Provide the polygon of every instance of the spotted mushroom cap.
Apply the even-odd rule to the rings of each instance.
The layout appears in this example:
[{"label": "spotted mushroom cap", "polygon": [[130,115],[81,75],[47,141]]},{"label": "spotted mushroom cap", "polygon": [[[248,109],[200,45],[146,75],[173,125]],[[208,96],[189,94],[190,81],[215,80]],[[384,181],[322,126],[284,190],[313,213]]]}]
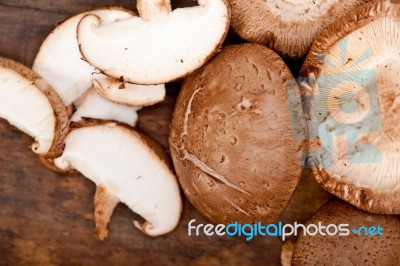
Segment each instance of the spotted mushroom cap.
[{"label": "spotted mushroom cap", "polygon": [[[400,221],[398,217],[387,215],[378,215],[365,212],[339,200],[335,199],[326,204],[305,223],[306,228],[312,224],[318,225],[320,223],[324,226],[329,226],[329,232],[332,234],[335,229],[330,224],[338,226],[341,224],[348,224],[349,235],[344,236],[340,236],[338,231],[337,235],[324,235],[306,236],[301,232],[296,243],[293,251],[292,266],[317,265],[399,265],[400,261]],[[365,229],[360,229],[361,225],[369,228],[374,225],[376,236],[369,235],[365,236]],[[382,228],[381,232],[383,235],[378,235],[378,225]],[[314,229],[309,229],[313,232]],[[353,232],[353,229],[358,230]]]},{"label": "spotted mushroom cap", "polygon": [[[187,197],[198,210],[214,223],[228,223],[238,221],[244,223],[251,223],[260,221],[271,222],[281,214],[288,204],[299,182],[301,167],[299,159],[303,144],[293,137],[291,117],[292,112],[302,120],[301,102],[293,102],[291,111],[289,107],[287,82],[294,79],[285,64],[277,54],[268,48],[254,44],[227,46],[209,63],[185,79],[174,113],[171,127],[170,138],[171,153],[179,180]],[[296,90],[297,85],[289,89]]]}]

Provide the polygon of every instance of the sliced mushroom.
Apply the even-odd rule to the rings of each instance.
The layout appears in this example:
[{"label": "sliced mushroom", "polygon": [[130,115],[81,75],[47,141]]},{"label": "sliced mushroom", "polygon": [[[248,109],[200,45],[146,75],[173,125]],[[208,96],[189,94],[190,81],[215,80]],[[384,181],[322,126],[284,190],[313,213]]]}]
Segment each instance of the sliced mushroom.
[{"label": "sliced mushroom", "polygon": [[299,58],[305,56],[316,36],[325,28],[358,6],[371,0],[314,0],[292,1],[280,0],[276,1],[254,0],[250,1],[236,0],[229,0],[232,10],[232,28],[244,39],[250,42],[266,45],[277,52],[284,57]]},{"label": "sliced mushroom", "polygon": [[147,235],[156,236],[168,233],[175,228],[179,220],[182,206],[178,184],[176,178],[163,159],[158,156],[158,147],[152,148],[147,140],[132,129],[112,123],[97,125],[73,129],[66,138],[66,145],[63,155],[55,160],[55,165],[61,169],[75,169],[94,182],[97,187],[95,198],[95,212],[96,234],[97,238],[104,239],[107,235],[107,225],[114,209],[118,202],[126,204],[131,210],[140,215],[147,221],[143,225],[135,221],[135,225]]},{"label": "sliced mushroom", "polygon": [[97,15],[88,15],[81,20],[78,26],[78,40],[80,49],[85,59],[91,64],[110,76],[129,82],[139,84],[159,84],[169,82],[183,77],[201,66],[220,48],[229,27],[230,13],[229,5],[223,0],[199,0],[199,6],[178,9],[171,11],[170,0],[144,0],[136,2],[140,16],[105,25]]},{"label": "sliced mushroom", "polygon": [[[94,14],[105,24],[134,17],[134,14],[121,8],[113,7],[111,8],[100,8],[81,13],[66,20],[57,26],[50,34],[43,43],[36,57],[33,67],[42,77],[52,85],[62,98],[65,105],[67,106],[71,104],[93,85],[93,81],[95,78],[97,87],[102,88],[99,92],[104,97],[116,102],[128,105],[137,106],[141,106],[150,105],[162,101],[165,94],[165,88],[164,84],[153,86],[143,86],[131,84],[125,84],[118,79],[112,79],[107,77],[84,60],[79,50],[76,34],[77,27],[80,20],[85,16],[89,14]],[[118,91],[115,89],[124,87],[129,89]]]},{"label": "sliced mushroom", "polygon": [[[326,204],[315,214],[309,219],[305,225],[313,235],[304,235],[304,230],[298,233],[298,238],[293,251],[292,265],[295,266],[299,265],[303,266],[312,265],[399,265],[400,244],[400,220],[395,216],[371,214],[358,209],[350,205],[338,200],[332,200]],[[319,232],[315,233],[315,227],[320,224],[325,227],[322,236]],[[379,230],[378,226],[383,229]],[[347,233],[344,229],[348,229]]]},{"label": "sliced mushroom", "polygon": [[281,256],[280,258],[281,262],[281,266],[289,266],[293,265],[291,263],[293,255],[294,246],[295,244],[295,240],[293,239],[288,239],[290,240],[286,240],[283,244],[282,242],[281,252]]},{"label": "sliced mushroom", "polygon": [[0,58],[0,117],[5,119],[11,124],[30,136],[36,141],[32,146],[32,150],[36,153],[48,158],[53,158],[58,156],[62,153],[63,145],[63,141],[68,131],[69,125],[69,121],[66,110],[60,98],[48,84],[35,73],[25,66],[9,59],[4,58]]},{"label": "sliced mushroom", "polygon": [[[174,112],[169,139],[173,161],[181,185],[187,197],[200,212],[214,223],[225,223],[238,222],[242,223],[273,222],[287,206],[299,182],[301,171],[300,154],[305,143],[294,138],[291,115],[295,115],[296,119],[304,121],[299,92],[296,101],[291,102],[293,110],[289,110],[288,93],[296,94],[297,86],[286,86],[293,78],[289,69],[278,55],[268,48],[259,45],[251,44],[226,47],[213,59],[203,67],[185,79]],[[304,132],[306,128],[304,122],[302,127],[297,129]]]},{"label": "sliced mushroom", "polygon": [[328,191],[361,209],[375,213],[392,214],[400,214],[400,173],[398,165],[400,161],[400,127],[397,119],[400,115],[400,83],[398,76],[400,69],[400,4],[388,1],[374,1],[358,9],[353,13],[338,21],[322,33],[315,41],[301,71],[305,79],[302,85],[303,95],[309,95],[305,99],[305,107],[309,122],[309,132],[319,137],[321,149],[315,153],[313,171],[318,182]]},{"label": "sliced mushroom", "polygon": [[102,75],[101,77],[97,77],[93,80],[93,84],[98,94],[107,99],[113,102],[130,106],[135,106],[142,107],[151,105],[164,101],[166,93],[165,84],[157,85],[140,85],[128,83],[118,82],[113,78]]},{"label": "sliced mushroom", "polygon": [[138,116],[137,111],[140,110],[140,107],[133,107],[115,103],[108,100],[100,96],[94,89],[90,89],[76,101],[75,101],[74,105],[76,109],[71,118],[71,121],[78,122],[85,118],[88,118],[104,120],[112,120],[126,124],[133,127],[137,124]]}]

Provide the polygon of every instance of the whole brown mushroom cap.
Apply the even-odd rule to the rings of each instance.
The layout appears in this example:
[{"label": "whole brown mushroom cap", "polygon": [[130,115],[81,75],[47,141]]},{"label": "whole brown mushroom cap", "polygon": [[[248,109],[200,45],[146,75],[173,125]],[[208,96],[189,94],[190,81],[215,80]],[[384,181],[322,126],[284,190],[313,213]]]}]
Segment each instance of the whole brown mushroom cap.
[{"label": "whole brown mushroom cap", "polygon": [[[238,221],[243,223],[270,222],[276,219],[287,206],[300,178],[301,168],[299,157],[304,143],[293,139],[292,131],[291,114],[289,108],[287,82],[293,80],[291,73],[279,56],[271,50],[262,46],[253,44],[227,46],[209,63],[185,79],[173,116],[169,140],[171,148],[171,152],[177,175],[184,192],[192,204],[205,216],[214,223],[228,223]],[[302,120],[301,101],[292,105],[295,114]]]},{"label": "whole brown mushroom cap", "polygon": [[349,224],[349,229],[358,228],[361,226],[379,226],[383,228],[383,236],[374,236],[356,235],[350,232],[349,236],[323,236],[318,234],[315,236],[305,236],[301,232],[294,248],[292,262],[292,266],[303,265],[301,266],[310,265],[399,265],[400,261],[400,222],[398,218],[394,216],[384,215],[378,215],[365,212],[354,207],[339,200],[335,199],[326,204],[306,222],[305,226],[321,223],[325,226],[329,224]]},{"label": "whole brown mushroom cap", "polygon": [[232,10],[232,18],[231,25],[234,31],[238,33],[240,37],[248,41],[264,45],[274,50],[284,57],[289,57],[297,59],[303,57],[307,52],[316,36],[325,28],[334,22],[339,18],[348,13],[356,7],[371,0],[324,0],[314,1],[310,0],[302,1],[276,1],[254,0],[250,1],[236,0],[229,0]]}]

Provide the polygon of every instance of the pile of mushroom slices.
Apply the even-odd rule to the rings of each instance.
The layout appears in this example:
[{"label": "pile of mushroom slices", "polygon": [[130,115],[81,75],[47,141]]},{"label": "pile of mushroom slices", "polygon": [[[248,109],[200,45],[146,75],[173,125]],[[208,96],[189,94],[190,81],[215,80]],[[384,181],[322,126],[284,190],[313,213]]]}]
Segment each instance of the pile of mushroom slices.
[{"label": "pile of mushroom slices", "polygon": [[139,17],[130,11],[118,7],[98,8],[71,17],[58,25],[43,42],[33,65],[33,71],[9,59],[0,59],[0,116],[34,138],[36,142],[32,147],[33,151],[40,155],[43,163],[56,172],[78,171],[95,183],[97,187],[94,198],[96,235],[101,240],[106,239],[108,232],[107,227],[116,206],[120,201],[145,219],[145,223],[134,222],[135,226],[151,237],[166,234],[175,228],[180,219],[182,204],[178,183],[161,147],[148,137],[133,129],[137,121],[139,109],[163,101],[166,93],[164,84],[182,78],[202,65],[220,48],[229,28],[230,10],[226,2],[221,0],[200,1],[198,6],[171,11],[170,1],[162,0],[138,1]]}]

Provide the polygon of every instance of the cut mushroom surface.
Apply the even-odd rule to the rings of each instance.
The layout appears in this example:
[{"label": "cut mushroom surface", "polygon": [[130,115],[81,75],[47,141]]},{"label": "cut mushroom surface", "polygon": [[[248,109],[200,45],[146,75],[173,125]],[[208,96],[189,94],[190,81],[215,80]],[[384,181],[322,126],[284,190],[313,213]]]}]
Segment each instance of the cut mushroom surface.
[{"label": "cut mushroom surface", "polygon": [[112,102],[102,97],[97,93],[95,89],[90,89],[76,101],[74,103],[76,110],[71,117],[71,121],[75,122],[79,122],[83,119],[88,118],[104,120],[111,120],[126,124],[130,126],[135,126],[138,120],[138,116],[137,111],[140,110],[140,107],[136,107],[128,106]]},{"label": "cut mushroom surface", "polygon": [[267,46],[285,57],[298,58],[305,56],[316,36],[325,28],[334,22],[339,18],[353,10],[356,7],[371,0],[305,0],[301,1],[287,0],[268,1],[262,0],[242,1],[244,0],[229,0],[232,10],[232,19],[231,24],[233,29],[245,40]]},{"label": "cut mushroom surface", "polygon": [[[326,204],[315,214],[307,221],[305,225],[312,234],[305,235],[303,231],[298,233],[299,237],[294,247],[291,265],[295,266],[322,265],[399,265],[400,261],[399,257],[400,251],[400,221],[397,217],[388,215],[378,215],[365,212],[341,201],[333,200]],[[314,234],[318,225],[324,226],[323,235],[319,233]]]},{"label": "cut mushroom surface", "polygon": [[[272,222],[281,214],[288,204],[299,182],[301,171],[300,157],[304,141],[298,141],[293,136],[291,114],[296,114],[299,120],[304,120],[299,93],[297,102],[293,101],[289,110],[288,92],[293,93],[298,86],[287,87],[287,82],[293,81],[293,77],[282,59],[270,49],[259,45],[247,44],[226,47],[213,59],[199,70],[186,78],[180,93],[173,116],[169,139],[171,153],[179,180],[184,192],[190,201],[202,214],[215,223],[223,223],[238,222],[243,223]],[[300,130],[305,131],[305,123]]]},{"label": "cut mushroom surface", "polygon": [[157,151],[159,147],[152,148],[147,140],[134,130],[112,123],[83,127],[72,130],[66,138],[66,145],[63,155],[54,161],[55,165],[61,169],[66,170],[71,168],[75,169],[94,182],[97,187],[95,199],[95,212],[96,232],[97,238],[104,239],[107,235],[107,226],[113,210],[118,202],[124,203],[134,212],[140,215],[147,221],[143,224],[135,223],[137,227],[150,236],[156,236],[168,233],[175,228],[179,220],[182,206],[178,184],[176,178],[163,159],[158,156]]},{"label": "cut mushroom surface", "polygon": [[302,86],[305,94],[314,94],[307,98],[305,107],[310,118],[311,131],[318,136],[322,148],[314,159],[315,167],[313,171],[318,182],[328,191],[362,209],[377,213],[400,214],[400,206],[400,127],[397,120],[400,115],[400,83],[398,78],[400,71],[400,5],[386,1],[376,1],[358,9],[352,14],[338,21],[324,32],[314,43],[300,73],[308,80]]},{"label": "cut mushroom surface", "polygon": [[80,20],[87,14],[94,14],[104,23],[108,23],[129,18],[133,16],[133,14],[120,8],[100,8],[78,14],[64,21],[55,28],[44,41],[36,57],[32,68],[38,73],[55,89],[62,99],[66,107],[73,102],[92,86],[92,78],[104,76],[97,69],[85,61],[80,53],[76,36],[77,26]]},{"label": "cut mushroom surface", "polygon": [[141,85],[121,82],[117,81],[113,78],[108,77],[104,75],[100,75],[93,79],[93,85],[99,95],[113,102],[130,106],[134,106],[141,107],[152,105],[163,101],[166,95],[166,91],[165,84],[153,85]]},{"label": "cut mushroom surface", "polygon": [[80,21],[77,32],[80,49],[84,58],[91,64],[110,76],[129,82],[139,84],[161,84],[181,78],[198,68],[208,60],[220,48],[229,27],[230,15],[229,4],[224,0],[199,0],[199,6],[178,9],[171,11],[170,0],[145,0],[137,2],[140,17],[134,17],[108,24],[103,24],[97,15],[88,15]]},{"label": "cut mushroom surface", "polygon": [[24,65],[8,59],[0,58],[0,117],[5,119],[11,124],[30,136],[36,141],[32,146],[32,150],[36,153],[48,158],[58,156],[61,154],[63,146],[63,140],[67,134],[69,122],[66,110],[59,97],[48,84],[47,84],[35,73]]}]

